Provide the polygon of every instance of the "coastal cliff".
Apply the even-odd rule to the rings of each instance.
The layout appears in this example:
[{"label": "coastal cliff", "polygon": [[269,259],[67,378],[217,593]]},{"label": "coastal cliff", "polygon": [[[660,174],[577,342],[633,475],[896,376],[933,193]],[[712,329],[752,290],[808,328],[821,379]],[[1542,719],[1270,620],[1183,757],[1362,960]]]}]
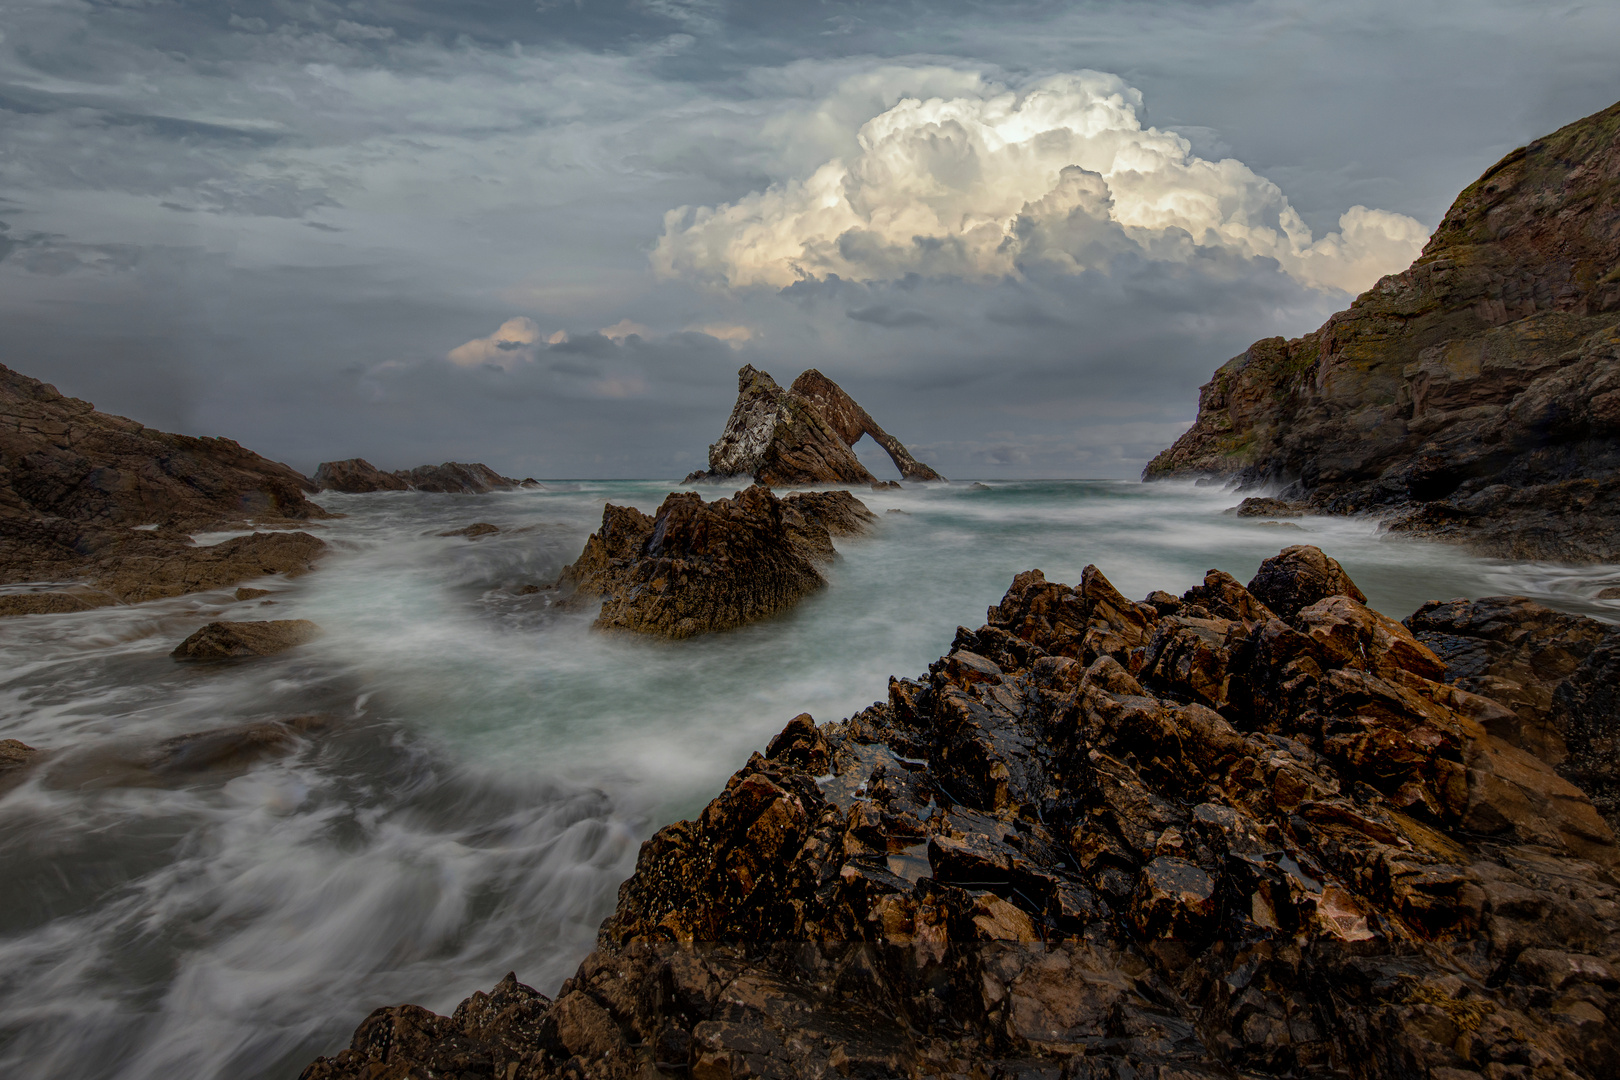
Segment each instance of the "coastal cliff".
[{"label": "coastal cliff", "polygon": [[1468,543],[1484,553],[1517,558],[1601,561],[1620,559],[1620,108],[1618,104],[1510,153],[1460,194],[1411,268],[1381,280],[1317,330],[1298,339],[1263,339],[1220,368],[1202,389],[1195,426],[1149,464],[1143,479],[1216,476],[1245,489],[1273,488],[1321,513],[1374,512],[1394,529]]},{"label": "coastal cliff", "polygon": [[[1364,1078],[1598,1077],[1620,1070],[1620,893],[1614,832],[1590,800],[1536,752],[1614,743],[1612,709],[1545,711],[1522,739],[1527,714],[1464,687],[1512,687],[1515,703],[1589,702],[1613,668],[1617,633],[1508,598],[1422,613],[1418,634],[1366,607],[1344,569],[1315,547],[1291,547],[1265,563],[1247,588],[1217,569],[1184,595],[1129,601],[1093,566],[1071,587],[1029,571],[919,679],[891,679],[887,699],[839,723],[798,716],[692,821],[675,822],[647,840],[592,953],[552,999],[510,976],[443,1017],[411,1004],[375,1010],[344,1049],[305,1068],[303,1080],[449,1076],[531,1080],[559,1077],[1095,1077],[1340,1076]],[[1426,640],[1467,663],[1456,684]]]},{"label": "coastal cliff", "polygon": [[[131,420],[97,411],[90,403],[62,395],[53,387],[0,365],[0,584],[53,583],[0,596],[0,615],[72,611],[220,587],[268,573],[302,574],[326,546],[308,533],[287,530],[330,515],[304,496],[317,490],[311,480],[228,439],[193,437],[156,431]],[[190,532],[260,528],[276,529],[210,547],[194,547]]]}]

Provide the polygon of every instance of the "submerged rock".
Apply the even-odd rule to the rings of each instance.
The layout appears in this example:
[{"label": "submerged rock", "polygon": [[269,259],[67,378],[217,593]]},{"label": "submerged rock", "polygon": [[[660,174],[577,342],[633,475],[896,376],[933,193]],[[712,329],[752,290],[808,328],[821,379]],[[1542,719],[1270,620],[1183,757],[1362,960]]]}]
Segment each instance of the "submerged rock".
[{"label": "submerged rock", "polygon": [[731,498],[705,502],[696,493],[671,493],[652,518],[629,507],[605,506],[602,527],[588,539],[580,558],[564,570],[558,586],[574,590],[562,603],[578,607],[600,598],[603,604],[595,626],[679,638],[735,627],[770,616],[827,584],[815,565],[835,557],[831,536],[863,532],[874,516],[847,492],[803,493],[780,500],[767,488],[755,485]]},{"label": "submerged rock", "polygon": [[445,531],[437,535],[444,537],[461,536],[470,539],[476,539],[482,536],[493,534],[501,531],[498,527],[490,523],[481,522],[472,524],[460,529]]},{"label": "submerged rock", "polygon": [[321,636],[322,631],[313,621],[289,620],[218,622],[210,623],[189,636],[172,651],[171,656],[178,659],[201,660],[237,658],[272,655],[309,642]]},{"label": "submerged rock", "polygon": [[1620,560],[1620,273],[1620,205],[1611,196],[1620,180],[1620,108],[1619,103],[1510,153],[1460,194],[1411,268],[1382,279],[1315,332],[1293,340],[1264,339],[1220,368],[1201,390],[1197,423],[1148,465],[1144,478],[1215,476],[1249,487],[1277,486],[1318,513],[1377,513],[1394,529],[1464,543],[1498,557],[1591,561]]},{"label": "submerged rock", "polygon": [[346,1050],[310,1064],[303,1080],[466,1073],[522,1080],[570,1076],[1117,1076],[1598,1077],[1620,1070],[1609,1018],[1620,1013],[1620,894],[1615,837],[1588,800],[1544,762],[1491,732],[1507,707],[1441,680],[1444,662],[1401,625],[1365,607],[1343,569],[1321,597],[1326,559],[1296,550],[1264,565],[1260,575],[1294,612],[1287,617],[1219,570],[1183,596],[1132,603],[1091,567],[1074,588],[1023,572],[978,631],[959,627],[951,651],[917,680],[891,679],[887,699],[833,725],[798,716],[692,821],[675,822],[648,839],[593,952],[551,1000],[511,977],[442,1018],[412,1005],[374,1011]]},{"label": "submerged rock", "polygon": [[850,449],[863,435],[870,435],[886,450],[904,478],[929,481],[942,479],[934,470],[916,461],[898,440],[888,434],[839,387],[813,368],[805,372],[785,391],[767,374],[746,364],[739,372],[739,395],[721,438],[709,448],[709,470],[690,473],[685,483],[749,475],[762,484],[780,486],[826,483],[876,484],[876,480]]},{"label": "submerged rock", "polygon": [[0,366],[0,583],[59,582],[54,588],[0,596],[0,615],[66,612],[220,587],[263,573],[261,555],[285,571],[295,562],[306,570],[322,542],[304,533],[295,556],[280,541],[235,542],[227,549],[193,547],[188,533],[255,527],[282,529],[330,516],[304,496],[316,486],[288,466],[263,458],[228,439],[191,437],[152,430],[134,421],[96,411],[90,403],[63,396],[52,387]]}]

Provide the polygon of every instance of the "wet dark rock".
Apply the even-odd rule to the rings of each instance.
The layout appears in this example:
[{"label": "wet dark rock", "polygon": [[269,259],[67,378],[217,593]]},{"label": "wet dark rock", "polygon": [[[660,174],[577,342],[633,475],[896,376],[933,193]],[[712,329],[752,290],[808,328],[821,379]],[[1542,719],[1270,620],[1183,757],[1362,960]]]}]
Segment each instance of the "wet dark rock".
[{"label": "wet dark rock", "polygon": [[236,601],[241,602],[262,598],[271,594],[271,590],[243,587],[241,587],[235,590],[234,597]]},{"label": "wet dark rock", "polygon": [[3,794],[22,781],[30,768],[39,762],[43,755],[39,750],[15,739],[0,740],[0,794]]},{"label": "wet dark rock", "polygon": [[1596,598],[1602,600],[1620,600],[1620,586],[1610,586],[1602,589],[1597,593]]},{"label": "wet dark rock", "polygon": [[0,583],[53,582],[52,588],[0,595],[0,615],[67,612],[230,585],[260,573],[261,554],[285,572],[295,562],[306,570],[322,542],[303,533],[300,556],[257,540],[225,549],[193,547],[188,533],[255,527],[282,530],[330,515],[304,496],[316,489],[307,477],[225,439],[183,436],[152,430],[128,419],[96,411],[90,403],[62,396],[52,387],[0,366]]},{"label": "wet dark rock", "polygon": [[313,621],[291,620],[213,622],[196,631],[177,646],[170,655],[177,659],[196,660],[229,659],[272,655],[314,640],[322,634],[320,629]]},{"label": "wet dark rock", "polygon": [[871,490],[876,491],[903,490],[903,486],[897,481],[874,481],[871,485]]},{"label": "wet dark rock", "polygon": [[1286,549],[1264,562],[1248,585],[1248,591],[1283,618],[1290,619],[1301,609],[1331,596],[1343,595],[1363,604],[1367,600],[1337,562],[1312,545],[1297,545]]},{"label": "wet dark rock", "polygon": [[385,473],[360,457],[338,461],[320,463],[313,478],[319,489],[348,493],[365,493],[389,490],[409,490],[410,485],[399,473]]},{"label": "wet dark rock", "polygon": [[460,529],[445,531],[437,535],[445,537],[460,536],[472,539],[500,532],[499,527],[489,523],[480,522],[469,525]]},{"label": "wet dark rock", "polygon": [[468,464],[453,462],[385,473],[363,459],[356,458],[342,461],[320,463],[314,478],[320,490],[332,490],[347,493],[414,490],[433,493],[479,494],[522,487],[539,487],[533,479],[521,481],[502,476],[482,463]]},{"label": "wet dark rock", "polygon": [[1282,518],[1303,516],[1305,504],[1268,497],[1251,497],[1245,499],[1236,507],[1230,509],[1224,512],[1240,517]]},{"label": "wet dark rock", "polygon": [[567,593],[563,606],[582,607],[601,599],[601,611],[594,625],[602,629],[627,630],[676,638],[733,628],[778,613],[827,583],[815,566],[836,556],[830,537],[865,531],[873,515],[847,492],[802,493],[780,500],[767,488],[756,484],[730,498],[705,502],[697,493],[671,493],[652,518],[629,507],[605,506],[602,527],[588,539],[580,558],[564,570],[557,585]]},{"label": "wet dark rock", "polygon": [[[310,1065],[306,1080],[428,1074],[459,1053],[468,1070],[522,1080],[568,1076],[1119,1076],[1598,1077],[1620,1071],[1620,1045],[1607,1031],[1620,1009],[1620,890],[1615,839],[1588,799],[1541,760],[1490,731],[1507,707],[1440,680],[1441,660],[1402,626],[1367,608],[1341,569],[1336,591],[1319,597],[1326,561],[1293,554],[1274,559],[1267,579],[1289,616],[1216,570],[1185,597],[1129,602],[1093,567],[1073,587],[1023,572],[980,629],[959,628],[950,652],[918,680],[891,679],[888,699],[832,725],[798,715],[695,819],[667,826],[647,841],[593,952],[551,1003],[509,979],[496,989],[523,1010],[523,1026],[481,1028],[465,1019],[479,996],[445,1019],[408,1005],[371,1014],[348,1050]],[[1613,714],[1610,654],[1570,696]]]},{"label": "wet dark rock", "polygon": [[709,448],[709,470],[690,473],[684,483],[748,476],[765,485],[782,486],[827,483],[878,484],[850,448],[864,435],[870,435],[891,457],[903,478],[924,481],[942,480],[935,471],[914,459],[899,441],[887,433],[837,385],[813,369],[803,372],[790,389],[783,390],[768,374],[746,364],[739,372],[739,395],[721,438]]},{"label": "wet dark rock", "polygon": [[1202,389],[1195,426],[1149,464],[1144,478],[1195,476],[1233,482],[1240,488],[1276,488],[1288,500],[1305,500],[1313,513],[1378,515],[1393,530],[1459,542],[1494,556],[1587,562],[1620,560],[1620,274],[1620,205],[1612,196],[1620,177],[1619,103],[1510,153],[1460,194],[1411,268],[1382,279],[1315,332],[1293,340],[1263,339],[1220,368]]},{"label": "wet dark rock", "polygon": [[1620,827],[1620,694],[1620,629],[1585,617],[1557,612],[1521,596],[1428,602],[1404,621],[1417,637],[1447,663],[1446,681],[1507,707],[1482,719],[1493,735],[1542,759],[1588,794],[1613,827]]}]

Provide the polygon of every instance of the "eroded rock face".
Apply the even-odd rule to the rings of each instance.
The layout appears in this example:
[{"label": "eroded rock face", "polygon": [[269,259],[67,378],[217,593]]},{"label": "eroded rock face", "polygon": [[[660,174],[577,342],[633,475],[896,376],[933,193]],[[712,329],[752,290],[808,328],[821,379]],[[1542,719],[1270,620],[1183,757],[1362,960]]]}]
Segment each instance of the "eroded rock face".
[{"label": "eroded rock face", "polygon": [[1620,104],[1510,153],[1459,196],[1412,268],[1383,279],[1314,333],[1290,341],[1266,339],[1223,366],[1200,392],[1199,418],[1192,429],[1150,463],[1144,477],[1221,476],[1245,486],[1273,485],[1324,513],[1378,512],[1396,529],[1469,543],[1484,552],[1505,557],[1595,561],[1620,560],[1620,272],[1620,205],[1612,196],[1620,182]]},{"label": "eroded rock face", "polygon": [[767,374],[746,364],[739,372],[739,396],[721,438],[709,449],[709,470],[688,475],[686,483],[748,475],[763,484],[777,486],[826,483],[876,483],[850,448],[867,433],[883,446],[904,476],[918,480],[940,480],[938,473],[914,460],[901,443],[888,434],[837,385],[813,369],[806,371],[785,391]]},{"label": "eroded rock face", "polygon": [[[1444,664],[1405,628],[1351,597],[1351,581],[1284,618],[1219,570],[1185,595],[1132,603],[1091,567],[1076,588],[1024,572],[978,630],[959,629],[950,652],[918,680],[891,679],[888,698],[838,724],[796,717],[694,821],[677,822],[648,839],[592,954],[552,1001],[510,978],[445,1019],[408,1005],[371,1014],[348,1049],[306,1068],[305,1080],[445,1073],[452,1052],[466,1073],[523,1080],[568,1076],[1113,1076],[1598,1077],[1620,1070],[1611,1019],[1620,1013],[1620,905],[1615,838],[1588,800],[1545,763],[1490,733],[1504,706],[1439,680]],[[1271,579],[1318,563],[1295,554],[1262,570]]]},{"label": "eroded rock face", "polygon": [[1404,621],[1416,637],[1445,661],[1449,683],[1492,699],[1512,711],[1486,718],[1492,734],[1539,757],[1588,794],[1613,827],[1620,827],[1620,629],[1584,617],[1557,612],[1521,596],[1427,603]]},{"label": "eroded rock face", "polygon": [[270,620],[258,621],[213,622],[208,624],[185,639],[170,654],[177,659],[198,660],[229,659],[272,655],[314,640],[322,634],[319,626],[310,620]]},{"label": "eroded rock face", "polygon": [[330,490],[345,493],[366,493],[389,490],[409,490],[411,485],[398,473],[387,473],[380,470],[364,459],[355,458],[338,461],[320,463],[313,478],[319,490]]},{"label": "eroded rock face", "polygon": [[[224,551],[193,548],[189,532],[237,528],[246,523],[280,529],[329,515],[304,497],[314,484],[287,466],[267,460],[227,439],[190,437],[154,431],[125,418],[97,412],[90,403],[62,396],[52,387],[0,366],[0,582],[74,582],[76,586],[0,597],[0,615],[70,611],[229,584],[255,574],[241,544]],[[304,567],[322,542],[303,534]]]},{"label": "eroded rock face", "polygon": [[854,446],[864,435],[868,435],[885,450],[904,479],[926,482],[943,480],[941,476],[929,466],[915,460],[903,444],[884,430],[874,419],[839,386],[813,367],[800,374],[789,390],[812,404],[847,446]]},{"label": "eroded rock face", "polygon": [[595,624],[599,629],[626,630],[677,638],[732,628],[776,614],[827,583],[815,566],[836,556],[830,537],[863,531],[874,516],[847,492],[803,493],[780,500],[766,487],[755,485],[729,499],[706,502],[696,493],[671,493],[652,518],[632,508],[606,505],[601,529],[588,540],[580,558],[564,570],[558,586],[573,591],[562,603],[578,607],[601,599],[602,607]]},{"label": "eroded rock face", "polygon": [[415,490],[433,493],[465,493],[478,494],[524,486],[535,481],[520,481],[502,476],[482,463],[468,464],[453,462],[385,473],[363,459],[355,458],[342,461],[320,463],[314,479],[321,490],[333,490],[348,493],[365,493],[389,490]]}]

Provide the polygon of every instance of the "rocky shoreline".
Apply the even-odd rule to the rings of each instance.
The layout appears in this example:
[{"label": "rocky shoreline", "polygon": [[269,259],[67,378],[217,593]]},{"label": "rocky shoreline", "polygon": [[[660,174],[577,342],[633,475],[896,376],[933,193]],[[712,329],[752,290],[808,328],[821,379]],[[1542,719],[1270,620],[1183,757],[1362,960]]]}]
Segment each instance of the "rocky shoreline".
[{"label": "rocky shoreline", "polygon": [[[1419,634],[1367,608],[1345,571],[1315,548],[1294,547],[1267,561],[1247,588],[1218,570],[1184,595],[1128,601],[1093,567],[1074,588],[1024,572],[978,630],[959,629],[952,650],[918,680],[892,679],[888,699],[836,724],[796,717],[697,818],[663,828],[646,843],[593,952],[552,999],[510,977],[443,1017],[411,1005],[376,1010],[360,1025],[348,1050],[310,1064],[302,1080],[395,1076],[542,1077],[1116,1076],[1599,1077],[1620,1068],[1611,1020],[1620,1015],[1620,853],[1609,821],[1548,759],[1612,745],[1620,721],[1610,703],[1580,712],[1593,689],[1609,695],[1618,631],[1509,598],[1428,607],[1410,620]],[[1514,685],[1507,704],[1474,691]]]},{"label": "rocky shoreline", "polygon": [[1148,465],[1143,479],[1214,477],[1242,490],[1268,490],[1324,514],[1375,514],[1394,531],[1467,544],[1481,553],[1506,558],[1589,562],[1620,561],[1620,201],[1620,108],[1620,103],[1511,153],[1460,194],[1411,268],[1383,279],[1315,332],[1293,340],[1266,338],[1220,368],[1201,390],[1195,426]]}]

